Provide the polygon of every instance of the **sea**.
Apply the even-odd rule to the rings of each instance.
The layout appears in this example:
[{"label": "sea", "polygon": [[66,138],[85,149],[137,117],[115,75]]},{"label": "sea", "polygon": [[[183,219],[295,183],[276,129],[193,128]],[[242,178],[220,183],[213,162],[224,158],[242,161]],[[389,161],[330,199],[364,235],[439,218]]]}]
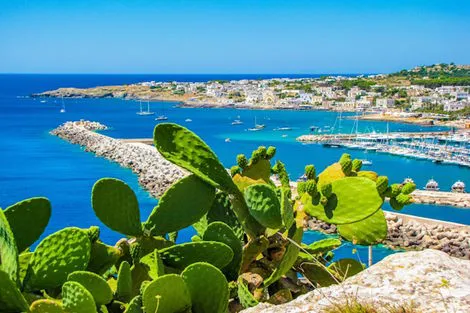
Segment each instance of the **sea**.
[{"label": "sea", "polygon": [[[236,155],[242,153],[248,155],[260,145],[277,147],[276,159],[284,162],[292,180],[296,180],[303,172],[305,165],[314,164],[319,171],[337,160],[345,152],[350,153],[352,157],[372,161],[372,166],[363,167],[388,176],[391,182],[401,182],[410,176],[421,189],[431,177],[438,182],[442,190],[448,190],[456,180],[461,180],[470,186],[470,169],[456,165],[436,164],[429,161],[342,148],[328,148],[314,144],[301,144],[294,139],[298,136],[309,133],[311,125],[326,129],[335,125],[343,133],[352,133],[354,125],[354,114],[344,113],[339,126],[337,113],[322,111],[296,111],[198,108],[181,108],[174,102],[150,102],[150,109],[155,112],[155,116],[140,116],[135,114],[139,109],[139,101],[115,99],[63,99],[66,113],[60,113],[62,99],[39,99],[28,97],[33,93],[64,87],[92,87],[102,85],[128,84],[146,81],[172,81],[201,82],[215,80],[259,79],[282,77],[316,77],[320,75],[72,75],[0,74],[0,207],[5,208],[28,197],[43,196],[49,198],[53,209],[52,217],[43,237],[67,226],[88,227],[92,225],[100,225],[102,241],[112,244],[123,236],[110,230],[96,218],[91,207],[90,195],[93,184],[102,177],[113,177],[123,180],[132,187],[138,198],[141,210],[141,216],[144,221],[158,201],[138,185],[137,176],[129,170],[49,134],[50,130],[67,121],[84,119],[98,121],[111,127],[102,133],[116,138],[150,138],[156,124],[155,117],[163,114],[168,117],[168,121],[183,125],[196,133],[208,143],[226,167],[236,164]],[[413,204],[403,209],[402,213],[466,224],[470,226],[470,210],[443,206]],[[418,125],[367,121],[358,121],[358,132],[413,131],[447,130],[445,127],[426,127]],[[337,257],[349,257],[367,260],[367,247],[355,246],[349,243],[335,251]],[[395,251],[377,245],[374,249],[374,262]],[[309,232],[304,235],[304,243],[310,243],[326,236],[322,234]],[[189,228],[180,232],[178,242],[189,241],[195,230]],[[247,131],[255,122],[267,125],[264,130],[256,132]],[[240,125],[231,125],[236,118],[244,122]],[[290,127],[289,131],[275,130],[280,127]],[[392,210],[386,203],[383,209]]]}]

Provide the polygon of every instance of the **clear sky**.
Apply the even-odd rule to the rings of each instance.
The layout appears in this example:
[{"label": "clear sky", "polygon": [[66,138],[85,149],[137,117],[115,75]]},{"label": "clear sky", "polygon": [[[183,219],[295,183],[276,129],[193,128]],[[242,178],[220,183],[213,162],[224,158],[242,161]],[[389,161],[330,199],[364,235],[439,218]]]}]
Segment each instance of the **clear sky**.
[{"label": "clear sky", "polygon": [[9,73],[367,73],[390,72],[419,65],[446,62],[470,64],[470,1],[436,0],[322,0],[231,0],[35,0],[0,0],[0,72]]}]

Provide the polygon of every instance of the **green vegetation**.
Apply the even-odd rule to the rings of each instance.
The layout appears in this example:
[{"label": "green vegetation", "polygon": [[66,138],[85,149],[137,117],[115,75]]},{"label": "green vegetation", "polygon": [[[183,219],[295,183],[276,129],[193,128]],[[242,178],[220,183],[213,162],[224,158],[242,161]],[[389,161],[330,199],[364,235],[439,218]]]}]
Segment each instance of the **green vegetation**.
[{"label": "green vegetation", "polygon": [[[274,147],[260,147],[248,158],[240,154],[230,176],[211,149],[191,131],[174,124],[159,124],[154,131],[155,148],[167,159],[192,173],[173,184],[165,193],[144,223],[140,223],[140,210],[135,194],[124,182],[111,178],[101,179],[94,185],[91,196],[93,209],[102,223],[125,236],[112,247],[100,241],[98,226],[87,228],[67,227],[48,236],[32,252],[28,247],[39,238],[50,218],[50,202],[44,198],[33,198],[16,204],[4,211],[0,209],[0,312],[72,313],[91,312],[127,313],[228,312],[229,301],[232,311],[252,306],[260,302],[284,303],[316,287],[334,284],[362,270],[364,265],[353,259],[333,260],[333,250],[343,242],[337,237],[306,245],[301,243],[305,219],[310,215],[338,226],[338,230],[343,239],[366,245],[374,244],[383,240],[387,232],[382,207],[385,197],[389,197],[393,208],[400,209],[411,201],[409,195],[415,185],[388,185],[388,179],[373,172],[361,170],[362,163],[346,154],[318,175],[313,165],[308,165],[305,170],[307,181],[298,183],[298,197],[293,199],[289,178],[283,162],[271,163],[276,151]],[[175,243],[178,231],[192,225],[197,232],[190,242],[179,244]],[[41,223],[34,225],[22,212],[29,212]],[[282,183],[278,187],[270,178],[275,174]],[[311,284],[302,284],[298,275],[306,277]]]},{"label": "green vegetation", "polygon": [[404,70],[389,75],[389,77],[402,77],[408,79],[413,84],[418,85],[422,85],[428,88],[435,88],[441,86],[465,86],[470,85],[470,66],[458,65],[452,64],[437,64],[430,66],[422,66],[409,70]]},{"label": "green vegetation", "polygon": [[373,85],[378,84],[374,81],[369,79],[350,79],[348,80],[341,80],[340,82],[340,86],[345,89],[348,90],[355,86],[367,91],[369,91]]}]

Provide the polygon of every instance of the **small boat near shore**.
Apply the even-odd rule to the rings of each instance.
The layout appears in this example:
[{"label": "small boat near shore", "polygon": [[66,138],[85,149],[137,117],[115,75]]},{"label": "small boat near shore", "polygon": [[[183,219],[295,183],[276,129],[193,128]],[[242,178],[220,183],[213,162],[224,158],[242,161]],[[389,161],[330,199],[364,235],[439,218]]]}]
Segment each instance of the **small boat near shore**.
[{"label": "small boat near shore", "polygon": [[459,180],[453,184],[451,188],[451,192],[461,193],[465,193],[465,183]]},{"label": "small boat near shore", "polygon": [[279,128],[275,128],[274,131],[289,131],[293,129],[290,127],[277,127]]},{"label": "small boat near shore", "polygon": [[234,121],[233,120],[231,124],[234,125],[242,125],[243,123],[243,122],[240,118],[240,116],[237,116],[237,120],[236,118]]},{"label": "small boat near shore", "polygon": [[426,184],[426,185],[424,189],[428,191],[439,191],[440,189],[438,183],[434,179],[430,179]]},{"label": "small boat near shore", "polygon": [[250,128],[248,128],[248,131],[259,131],[264,129],[265,127],[265,125],[263,124],[257,124],[256,120],[256,116],[255,118],[255,123],[254,127]]},{"label": "small boat near shore", "polygon": [[372,161],[365,159],[361,159],[362,163],[362,165],[368,166],[373,164]]},{"label": "small boat near shore", "polygon": [[192,122],[192,119],[188,118],[184,120],[186,121],[184,122]]},{"label": "small boat near shore", "polygon": [[154,119],[157,121],[161,121],[168,120],[168,117],[163,115],[160,115],[162,116],[158,116],[158,117]]}]

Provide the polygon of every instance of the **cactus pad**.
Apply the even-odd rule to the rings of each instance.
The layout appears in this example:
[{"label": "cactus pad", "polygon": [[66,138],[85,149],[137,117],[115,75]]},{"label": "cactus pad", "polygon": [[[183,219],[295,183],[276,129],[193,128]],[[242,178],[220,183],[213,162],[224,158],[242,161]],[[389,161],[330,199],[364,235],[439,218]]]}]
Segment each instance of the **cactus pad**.
[{"label": "cactus pad", "polygon": [[196,175],[203,180],[215,187],[222,190],[229,191],[236,188],[231,178],[214,153],[204,141],[188,129],[178,125],[170,123],[163,123],[156,126],[154,130],[154,144],[158,151],[168,160],[179,166],[183,167]]},{"label": "cactus pad", "polygon": [[228,284],[226,278],[219,269],[207,263],[198,262],[189,266],[183,271],[181,275],[187,286],[191,297],[193,313],[207,313],[218,312],[222,313],[227,312],[228,308],[229,294]]},{"label": "cactus pad", "polygon": [[352,170],[356,172],[359,172],[361,170],[363,163],[362,161],[358,159],[354,159],[352,162]]},{"label": "cactus pad", "polygon": [[77,271],[72,273],[68,277],[68,281],[74,281],[79,283],[89,291],[92,295],[96,304],[99,305],[103,305],[107,304],[113,300],[113,294],[111,289],[105,280],[100,276],[94,273],[86,271]]},{"label": "cactus pad", "polygon": [[183,279],[179,275],[173,274],[169,274],[160,277],[148,284],[143,292],[142,299],[145,313],[167,313],[184,312],[191,307],[191,295]]},{"label": "cactus pad", "polygon": [[4,212],[10,226],[11,231],[13,232],[18,249],[19,252],[23,251],[37,240],[44,231],[49,221],[51,213],[51,206],[49,200],[46,198],[39,198],[31,198],[17,203],[7,208]]},{"label": "cactus pad", "polygon": [[143,313],[143,312],[142,305],[143,307],[142,300],[142,296],[138,295],[132,299],[124,312],[125,313]]},{"label": "cactus pad", "polygon": [[251,215],[263,226],[273,229],[278,229],[282,227],[282,222],[281,207],[275,189],[269,185],[265,184],[258,184],[256,185],[252,185],[245,189],[244,197],[247,203]]},{"label": "cactus pad", "polygon": [[280,193],[281,197],[280,198],[281,212],[283,223],[284,226],[288,229],[291,227],[294,222],[294,212],[291,199],[290,198],[291,190],[286,188],[280,188]]},{"label": "cactus pad", "polygon": [[244,233],[243,229],[235,214],[231,203],[227,194],[223,192],[218,192],[212,205],[208,213],[206,218],[208,224],[219,221],[224,223],[228,225],[235,233],[239,239],[243,239]]},{"label": "cactus pad", "polygon": [[337,228],[338,232],[343,238],[356,244],[363,245],[371,245],[376,244],[382,241],[386,238],[387,234],[387,223],[384,214],[382,210],[379,210],[372,215],[360,221],[354,223],[338,225]]},{"label": "cactus pad", "polygon": [[28,311],[29,306],[27,302],[18,288],[16,282],[12,281],[9,274],[0,269],[0,312],[23,312]]},{"label": "cactus pad", "polygon": [[[404,184],[402,188],[401,193],[405,194],[406,195],[410,194],[414,191],[416,190],[416,185],[414,183],[410,182]],[[11,222],[10,225],[11,227]],[[8,216],[7,217],[8,219]],[[16,236],[15,237],[16,239]]]},{"label": "cactus pad", "polygon": [[87,267],[87,270],[95,273],[101,275],[103,274],[116,263],[123,254],[121,250],[115,247],[107,245],[99,241],[95,241],[91,246],[90,260]]},{"label": "cactus pad", "polygon": [[30,259],[32,258],[33,254],[32,252],[24,252],[19,255],[19,280],[21,283],[24,279],[28,270]]},{"label": "cactus pad", "polygon": [[94,185],[92,191],[92,205],[96,215],[104,224],[113,230],[129,236],[138,236],[142,235],[142,229],[140,219],[140,214],[138,202],[135,194],[127,184],[120,180],[112,178],[104,178],[97,181]]},{"label": "cactus pad", "polygon": [[377,181],[378,177],[378,174],[376,172],[372,171],[359,171],[358,173],[357,171],[357,176],[360,177],[365,177],[370,179],[374,181]]},{"label": "cactus pad", "polygon": [[237,280],[238,274],[240,268],[242,255],[242,244],[240,240],[233,231],[227,224],[220,222],[214,222],[209,224],[203,236],[203,240],[208,241],[212,241],[221,242],[225,244],[231,248],[233,252],[233,257],[231,262],[227,266],[222,269],[226,274],[230,280]]},{"label": "cactus pad", "polygon": [[120,265],[118,273],[116,293],[118,299],[123,301],[126,302],[130,300],[132,296],[132,280],[131,269],[129,263],[125,261],[123,261]]},{"label": "cactus pad", "polygon": [[251,240],[243,247],[242,262],[241,268],[240,272],[245,272],[248,268],[251,263],[265,250],[267,249],[269,244],[269,240],[265,237],[264,236],[260,236]]},{"label": "cactus pad", "polygon": [[215,197],[215,189],[194,175],[190,175],[180,180],[168,189],[161,198],[157,206],[153,210],[144,226],[153,235],[163,235],[170,232],[177,231],[191,225],[201,219],[207,212],[210,208]]},{"label": "cactus pad", "polygon": [[154,250],[154,251],[149,254],[148,254],[141,258],[140,262],[147,268],[148,268],[148,275],[149,275],[151,279],[155,279],[163,275],[164,275],[164,265],[162,260],[157,250]]},{"label": "cactus pad", "polygon": [[251,293],[248,288],[248,287],[244,282],[242,277],[239,277],[238,282],[238,296],[241,306],[246,309],[247,308],[256,306],[259,303]]},{"label": "cactus pad", "polygon": [[60,286],[66,281],[69,274],[75,271],[85,270],[89,262],[90,256],[91,245],[86,231],[75,227],[68,227],[50,235],[40,242],[31,259],[29,268],[25,280],[26,289],[35,289],[54,288]]},{"label": "cactus pad", "polygon": [[332,182],[333,193],[325,206],[320,203],[318,199],[312,199],[307,193],[303,194],[300,200],[303,203],[305,211],[310,215],[332,224],[346,224],[355,222],[363,219],[375,213],[381,206],[383,201],[377,191],[375,182],[363,177],[347,177]]},{"label": "cactus pad", "polygon": [[312,263],[306,262],[301,265],[301,270],[303,274],[309,281],[318,286],[323,287],[327,287],[331,285],[336,284],[339,280],[335,277],[333,273],[323,266],[317,263]]},{"label": "cactus pad", "polygon": [[343,178],[346,177],[345,173],[344,173],[340,164],[338,163],[334,163],[326,168],[324,171],[319,174],[318,179],[318,183],[319,185],[328,183],[332,183],[332,182]]},{"label": "cactus pad", "polygon": [[80,313],[97,313],[96,305],[90,292],[83,286],[77,282],[71,281],[63,283],[62,290],[63,306],[67,312]]},{"label": "cactus pad", "polygon": [[341,246],[341,242],[339,239],[335,238],[328,238],[320,240],[319,240],[312,243],[308,245],[303,246],[304,250],[313,255],[316,255],[325,253],[340,246]]},{"label": "cactus pad", "polygon": [[231,261],[233,257],[233,252],[230,247],[223,243],[211,241],[202,241],[198,242],[191,242],[180,244],[160,250],[159,253],[165,265],[181,270],[182,270],[191,264],[197,262],[207,262],[219,268],[222,268],[228,265]]},{"label": "cactus pad", "polygon": [[19,274],[18,269],[19,266],[17,245],[16,244],[14,236],[11,230],[8,222],[4,214],[2,209],[0,207],[0,270],[4,271],[9,277],[13,282],[17,283]]},{"label": "cactus pad", "polygon": [[33,302],[30,307],[30,312],[33,313],[66,313],[60,301],[49,299],[40,299]]}]

